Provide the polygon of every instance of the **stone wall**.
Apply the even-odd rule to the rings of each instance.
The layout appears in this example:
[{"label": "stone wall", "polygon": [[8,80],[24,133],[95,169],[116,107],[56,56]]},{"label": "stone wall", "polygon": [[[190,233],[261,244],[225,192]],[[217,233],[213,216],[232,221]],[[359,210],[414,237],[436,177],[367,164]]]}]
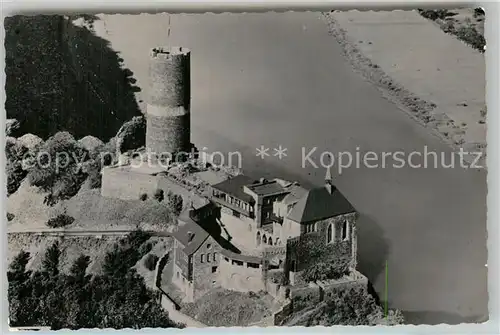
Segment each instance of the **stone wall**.
[{"label": "stone wall", "polygon": [[293,303],[293,308],[294,312],[298,311],[307,307],[311,305],[315,305],[319,303],[323,300],[322,289],[315,283],[309,283],[296,286],[290,287],[290,298]]},{"label": "stone wall", "polygon": [[223,225],[224,230],[230,237],[230,242],[238,246],[242,246],[247,249],[252,249],[257,247],[256,238],[256,223],[252,220],[243,216],[239,218],[233,216],[231,212],[226,207],[221,207],[220,220]]},{"label": "stone wall", "polygon": [[[285,266],[285,271],[290,279],[292,277],[296,280],[291,284],[299,284],[302,282],[300,273],[319,262],[330,260],[334,262],[339,262],[348,263],[350,268],[355,268],[357,264],[357,241],[356,224],[357,214],[353,213],[352,214],[342,215],[314,223],[314,231],[307,233],[306,226],[302,226],[302,232],[300,236],[287,240],[287,256]],[[346,239],[342,238],[341,227],[344,220],[348,221]],[[330,224],[332,227],[332,238],[330,243],[328,237]],[[296,272],[290,276],[289,272]]]},{"label": "stone wall", "polygon": [[282,308],[274,314],[274,325],[279,326],[286,322],[293,314],[302,310],[316,305],[323,301],[330,300],[340,291],[360,286],[366,288],[368,287],[368,279],[363,275],[354,269],[349,275],[337,280],[332,280],[314,283],[304,284],[290,287],[289,300],[286,300]]},{"label": "stone wall", "polygon": [[220,265],[220,256],[221,248],[212,237],[208,237],[207,239],[193,255],[193,274],[194,296],[194,301],[213,288],[216,281]]},{"label": "stone wall", "polygon": [[262,290],[266,290],[262,276],[262,271],[261,267],[257,268],[248,267],[246,262],[239,263],[222,255],[220,262],[219,273],[217,282],[224,288],[241,292],[247,292],[252,291],[256,292]]}]

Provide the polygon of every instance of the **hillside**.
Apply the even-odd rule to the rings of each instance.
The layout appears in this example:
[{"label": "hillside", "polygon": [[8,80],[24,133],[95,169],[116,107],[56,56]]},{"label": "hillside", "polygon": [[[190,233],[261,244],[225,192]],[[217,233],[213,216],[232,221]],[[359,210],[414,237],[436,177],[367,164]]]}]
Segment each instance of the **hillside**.
[{"label": "hillside", "polygon": [[29,17],[25,15],[5,18],[6,80],[6,106],[7,118],[16,119],[21,123],[16,135],[31,133],[39,136],[44,139],[62,130],[68,131],[77,138],[91,135],[106,141],[115,135],[122,124],[140,113],[134,95],[138,88],[133,86],[132,71],[121,68],[119,55],[110,48],[107,41],[96,36],[88,28],[74,26],[69,19],[62,16],[47,16],[40,15]]}]

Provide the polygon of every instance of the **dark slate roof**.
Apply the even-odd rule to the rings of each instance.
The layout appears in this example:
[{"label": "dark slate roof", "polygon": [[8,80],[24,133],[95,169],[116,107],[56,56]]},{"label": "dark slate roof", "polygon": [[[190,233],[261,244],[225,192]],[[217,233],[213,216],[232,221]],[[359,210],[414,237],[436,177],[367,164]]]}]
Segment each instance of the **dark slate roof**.
[{"label": "dark slate roof", "polygon": [[308,192],[306,189],[297,184],[296,184],[289,186],[287,189],[289,192],[284,198],[282,201],[287,205],[292,204],[297,202],[307,194]]},{"label": "dark slate roof", "polygon": [[[240,251],[228,241],[220,235],[220,228],[217,224],[218,231],[208,224],[204,227],[203,227],[197,222],[195,217],[191,217],[189,210],[185,210],[178,218],[179,226],[172,234],[178,241],[184,245],[183,251],[188,255],[194,254],[206,240],[210,236],[224,249],[238,254]],[[212,204],[208,204],[204,206],[212,206]],[[190,240],[190,235],[193,236]]]},{"label": "dark slate roof", "polygon": [[296,222],[304,223],[321,220],[340,215],[355,212],[354,207],[349,202],[341,193],[341,192],[335,188],[331,195],[325,187],[321,187],[319,188],[315,188],[311,190],[301,199],[297,202],[288,215],[288,218]]},{"label": "dark slate roof", "polygon": [[[172,234],[178,241],[184,245],[184,252],[188,255],[193,254],[204,242],[210,234],[206,231],[194,221],[191,219],[187,213],[185,213],[178,218],[179,224],[178,229],[174,232]],[[190,233],[195,235],[190,239]]]},{"label": "dark slate roof", "polygon": [[280,193],[287,191],[276,181],[272,181],[264,184],[250,185],[248,185],[249,189],[250,189],[254,192],[259,195],[264,195]]},{"label": "dark slate roof", "polygon": [[253,199],[249,194],[244,193],[243,188],[245,186],[250,185],[256,181],[248,176],[242,175],[237,175],[237,176],[212,186],[215,189],[219,190],[236,198],[244,201],[249,203],[253,201]]}]

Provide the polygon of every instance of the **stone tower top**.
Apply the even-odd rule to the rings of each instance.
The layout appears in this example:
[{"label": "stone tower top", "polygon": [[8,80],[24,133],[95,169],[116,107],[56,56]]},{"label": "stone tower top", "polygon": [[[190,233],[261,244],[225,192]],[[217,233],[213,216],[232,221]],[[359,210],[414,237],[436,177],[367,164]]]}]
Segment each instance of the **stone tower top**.
[{"label": "stone tower top", "polygon": [[166,59],[170,58],[171,56],[182,55],[187,56],[190,52],[189,48],[182,47],[178,47],[172,46],[174,47],[156,47],[151,50],[151,58]]}]

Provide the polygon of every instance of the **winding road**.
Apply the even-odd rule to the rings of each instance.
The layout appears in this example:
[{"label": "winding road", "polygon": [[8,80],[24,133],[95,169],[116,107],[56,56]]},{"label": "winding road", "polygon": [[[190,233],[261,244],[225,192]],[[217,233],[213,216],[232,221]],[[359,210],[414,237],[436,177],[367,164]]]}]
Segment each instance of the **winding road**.
[{"label": "winding road", "polygon": [[[376,153],[402,151],[406,153],[427,150],[451,156],[451,150],[382,96],[380,92],[355,72],[343,57],[341,48],[329,35],[320,13],[296,13],[175,15],[103,15],[94,25],[97,34],[110,41],[112,47],[122,55],[126,67],[130,68],[143,91],[137,97],[144,101],[146,85],[149,49],[159,45],[178,45],[192,49],[192,141],[200,148],[225,152],[236,151],[242,153],[242,167],[247,174],[266,177],[275,176],[298,180],[306,185],[321,184],[326,170],[302,163],[302,152],[317,148],[313,160],[318,164],[320,152],[371,151]],[[361,213],[359,224],[359,270],[368,276],[382,297],[387,292],[390,307],[402,309],[410,323],[458,323],[478,319],[487,314],[486,221],[486,170],[451,168],[372,168],[360,166],[347,169],[334,177],[337,186]],[[280,145],[287,149],[287,156],[280,159],[272,155],[263,159],[255,156],[255,149],[262,145],[272,150]],[[388,276],[388,287],[384,286],[386,269]]]}]

